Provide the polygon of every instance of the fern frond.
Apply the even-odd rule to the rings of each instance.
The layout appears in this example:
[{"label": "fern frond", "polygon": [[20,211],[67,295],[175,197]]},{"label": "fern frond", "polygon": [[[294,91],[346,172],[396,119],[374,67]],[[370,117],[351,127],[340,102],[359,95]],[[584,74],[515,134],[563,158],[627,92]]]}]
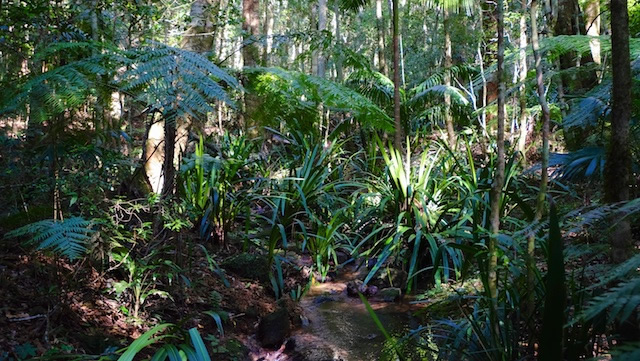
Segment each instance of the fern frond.
[{"label": "fern frond", "polygon": [[201,118],[206,114],[214,110],[211,104],[216,100],[220,100],[234,107],[234,103],[228,95],[226,88],[235,89],[241,89],[236,79],[201,55],[193,52],[160,44],[154,46],[139,48],[129,53],[132,65],[123,77],[123,90],[141,93],[138,99],[159,110],[167,117],[175,118],[187,115],[196,118]]},{"label": "fern frond", "polygon": [[276,110],[266,108],[266,112],[277,112],[269,115],[274,118],[293,119],[298,115],[302,118],[313,119],[317,113],[317,105],[321,103],[325,106],[336,111],[348,112],[357,120],[366,125],[387,131],[394,131],[391,119],[383,110],[363,95],[347,87],[329,80],[293,71],[289,71],[279,68],[258,68],[244,69],[249,74],[255,77],[254,89],[273,107],[273,103],[281,106]]},{"label": "fern frond", "polygon": [[603,294],[593,298],[586,309],[581,314],[577,319],[586,320],[590,320],[606,312],[609,324],[615,320],[624,322],[640,304],[640,277],[635,277],[628,281],[621,283],[615,287],[609,289]]},{"label": "fern frond", "polygon": [[47,220],[38,221],[12,231],[6,234],[6,238],[12,238],[21,237],[29,235],[31,236],[25,243],[31,245],[36,245],[39,250],[49,249],[56,253],[67,257],[71,260],[78,258],[87,251],[87,245],[92,236],[96,231],[92,229],[94,222],[80,217],[72,217],[63,221]]}]

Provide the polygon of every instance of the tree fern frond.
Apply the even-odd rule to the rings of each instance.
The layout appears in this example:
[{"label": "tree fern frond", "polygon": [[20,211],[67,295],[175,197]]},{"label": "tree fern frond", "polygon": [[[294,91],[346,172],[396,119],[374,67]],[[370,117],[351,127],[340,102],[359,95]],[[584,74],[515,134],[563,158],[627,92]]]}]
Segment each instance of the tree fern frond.
[{"label": "tree fern frond", "polygon": [[37,249],[49,249],[56,253],[67,257],[71,260],[78,258],[87,251],[87,244],[96,231],[92,228],[95,222],[78,217],[72,217],[63,221],[45,220],[32,223],[12,231],[6,234],[7,238],[21,237],[29,235],[32,236],[24,243],[38,246]]},{"label": "tree fern frond", "polygon": [[[363,95],[347,87],[329,80],[293,71],[289,71],[279,68],[257,68],[244,69],[246,72],[255,77],[255,84],[253,85],[257,92],[268,100],[272,99],[284,108],[275,110],[280,113],[299,114],[312,119],[317,115],[317,105],[321,103],[326,107],[339,111],[348,112],[365,125],[388,131],[393,129],[390,117],[379,107]],[[274,118],[283,114],[274,114]]]},{"label": "tree fern frond", "polygon": [[609,289],[601,295],[594,297],[590,302],[587,308],[582,312],[578,318],[580,320],[590,320],[606,312],[608,321],[610,323],[616,320],[624,322],[640,304],[640,277],[635,277],[628,281],[623,282],[616,286]]},{"label": "tree fern frond", "polygon": [[[393,104],[394,88],[393,82],[387,77],[379,72],[371,71],[367,69],[359,69],[350,74],[345,83],[347,86],[370,99],[381,108],[388,108]],[[404,91],[400,96],[404,97]]]}]

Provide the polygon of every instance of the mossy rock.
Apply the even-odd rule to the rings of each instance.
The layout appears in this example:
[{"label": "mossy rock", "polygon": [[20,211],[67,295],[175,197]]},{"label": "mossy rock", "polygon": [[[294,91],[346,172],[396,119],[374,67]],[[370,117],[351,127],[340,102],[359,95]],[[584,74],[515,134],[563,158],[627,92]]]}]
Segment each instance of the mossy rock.
[{"label": "mossy rock", "polygon": [[243,278],[245,278],[265,282],[269,282],[269,267],[267,258],[265,256],[247,253],[243,253],[228,258],[224,260],[221,266],[226,270],[231,272]]}]

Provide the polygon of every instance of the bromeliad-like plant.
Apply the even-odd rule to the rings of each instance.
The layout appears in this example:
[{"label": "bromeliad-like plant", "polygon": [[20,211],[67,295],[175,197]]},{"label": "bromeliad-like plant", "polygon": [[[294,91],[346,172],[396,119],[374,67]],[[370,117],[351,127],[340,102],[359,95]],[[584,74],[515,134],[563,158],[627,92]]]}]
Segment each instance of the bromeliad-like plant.
[{"label": "bromeliad-like plant", "polygon": [[235,137],[226,134],[222,137],[219,156],[213,157],[205,152],[204,141],[201,137],[193,155],[186,159],[181,169],[185,196],[191,204],[201,215],[199,225],[200,237],[207,241],[213,236],[216,241],[225,244],[227,234],[240,212],[246,210],[248,206],[249,199],[247,194],[250,190],[242,186],[244,178],[241,169],[249,164],[249,156],[253,148],[252,144],[243,136]]},{"label": "bromeliad-like plant", "polygon": [[177,346],[173,343],[168,343],[159,348],[152,357],[152,361],[164,361],[168,358],[171,361],[181,361],[185,360],[196,361],[211,361],[211,357],[196,327],[188,330],[188,336],[180,333],[162,335],[160,333],[175,326],[171,324],[162,324],[154,327],[139,337],[128,346],[120,351],[122,354],[117,361],[133,361],[138,354],[145,348],[168,338],[176,338],[190,341],[190,345],[185,342],[181,343]]}]

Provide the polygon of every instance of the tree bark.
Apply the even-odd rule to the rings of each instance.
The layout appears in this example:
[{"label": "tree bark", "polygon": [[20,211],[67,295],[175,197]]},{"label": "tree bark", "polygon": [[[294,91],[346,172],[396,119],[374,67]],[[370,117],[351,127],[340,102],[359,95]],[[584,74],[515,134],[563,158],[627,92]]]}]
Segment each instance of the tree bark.
[{"label": "tree bark", "polygon": [[[242,26],[243,32],[243,45],[242,49],[243,65],[245,68],[250,67],[254,67],[258,64],[259,56],[259,51],[257,41],[257,37],[259,33],[259,0],[243,0],[243,22]],[[247,92],[244,96],[244,111],[242,115],[244,129],[251,139],[257,137],[259,133],[256,127],[257,125],[253,117],[259,104],[259,100],[257,96],[251,92]],[[244,78],[245,84],[247,79]]]},{"label": "tree bark", "polygon": [[264,34],[266,38],[262,56],[262,66],[270,66],[269,58],[272,50],[273,40],[273,26],[274,24],[273,11],[271,8],[272,4],[271,4],[270,0],[265,0],[265,18],[263,26],[264,30]]},{"label": "tree bark", "polygon": [[[322,37],[322,33],[327,29],[327,15],[328,11],[327,0],[318,0],[318,30]],[[324,54],[323,55],[323,50],[319,50],[317,60],[317,77],[324,77],[326,72],[326,58]]]},{"label": "tree bark", "polygon": [[[600,35],[600,27],[601,23],[600,12],[600,0],[587,0],[584,11],[585,16],[585,20],[586,30],[587,35],[597,37]],[[593,60],[596,64],[601,64],[601,60],[600,43],[599,39],[591,39],[590,44],[591,52]]]},{"label": "tree bark", "polygon": [[[336,42],[341,46],[343,41],[342,39],[340,19],[339,5],[337,1],[334,5],[335,27],[335,34]],[[338,55],[334,60],[335,64],[336,72],[336,80],[340,83],[342,83],[344,79],[343,70],[343,64],[342,57]]]},{"label": "tree bark", "polygon": [[385,48],[386,44],[385,37],[385,23],[384,19],[383,12],[382,0],[376,0],[376,16],[377,38],[377,47],[378,67],[380,72],[386,76],[388,75],[388,71],[385,53]]},{"label": "tree bark", "polygon": [[[584,25],[584,21],[579,7],[578,0],[559,0],[557,4],[557,17],[555,20],[554,35],[572,35],[585,34]],[[562,76],[563,86],[565,90],[577,90],[590,87],[594,84],[596,79],[594,71],[589,73],[581,73],[580,77],[565,75]],[[571,68],[578,65],[589,63],[593,61],[590,55],[583,56],[580,60],[580,64],[575,63],[576,53],[570,53],[560,56],[560,64],[562,70]]]},{"label": "tree bark", "polygon": [[259,32],[259,0],[243,0],[243,6],[242,10],[243,16],[243,22],[242,26],[243,34],[243,48],[242,46],[243,63],[244,67],[253,67],[258,64],[259,54],[257,39]]},{"label": "tree bark", "polygon": [[[610,0],[611,20],[612,74],[611,137],[606,161],[605,184],[605,201],[610,202],[619,202],[629,200],[629,176],[631,161],[631,156],[629,140],[629,123],[631,115],[631,78],[627,0]],[[631,233],[628,221],[620,221],[614,227],[613,231],[610,235],[610,240],[612,252],[612,260],[617,263],[621,262],[627,259],[631,252]]]},{"label": "tree bark", "polygon": [[[444,78],[445,86],[450,87],[451,85],[452,50],[450,31],[450,26],[449,11],[445,5],[443,8],[443,12],[444,44],[445,49],[444,65],[445,69]],[[448,145],[454,152],[456,148],[456,136],[453,123],[453,118],[451,112],[451,98],[448,92],[446,90],[444,94],[445,114],[445,123],[448,140]]]},{"label": "tree bark", "polygon": [[[542,133],[542,146],[541,175],[540,186],[536,206],[536,210],[534,218],[534,222],[539,222],[542,218],[544,209],[548,183],[549,143],[550,121],[550,110],[546,99],[546,95],[544,85],[544,76],[542,66],[537,21],[537,17],[538,7],[537,0],[532,0],[530,12],[531,26],[531,41],[534,55],[538,101],[542,109],[542,118],[543,122]],[[527,244],[527,254],[528,258],[527,277],[528,284],[527,311],[530,320],[535,309],[535,261],[534,257],[535,249],[535,234],[529,236]]]},{"label": "tree bark", "polygon": [[498,125],[497,130],[497,156],[495,169],[490,194],[490,228],[491,234],[488,247],[489,258],[488,267],[488,282],[489,294],[493,301],[494,308],[496,307],[497,293],[497,247],[498,237],[500,230],[500,208],[503,184],[504,184],[505,160],[504,130],[505,116],[505,92],[506,94],[504,79],[504,53],[505,49],[504,38],[504,0],[498,0],[497,7],[497,37],[498,41],[497,62],[497,68],[496,73],[498,84],[498,93],[497,104],[498,112],[497,121]]},{"label": "tree bark", "polygon": [[402,151],[403,147],[402,148],[404,133],[401,119],[400,98],[400,65],[399,32],[399,11],[398,2],[401,0],[392,0],[393,28],[393,56],[394,78],[393,80],[394,84],[394,120],[395,128],[394,145],[397,150]]},{"label": "tree bark", "polygon": [[520,84],[519,95],[519,127],[520,129],[518,143],[518,150],[521,156],[521,164],[525,167],[527,162],[526,151],[526,142],[528,134],[528,118],[526,108],[527,104],[526,87],[525,83],[528,69],[527,64],[527,57],[526,53],[527,41],[526,29],[527,25],[526,20],[527,0],[522,0],[522,14],[520,20],[520,51],[519,56],[520,60],[519,77]]},{"label": "tree bark", "polygon": [[[145,171],[153,192],[165,195],[172,194],[175,188],[175,175],[187,146],[188,134],[195,120],[190,117],[181,117],[168,120],[160,121],[153,119],[145,143]],[[198,53],[205,53],[211,51],[215,37],[214,33],[215,25],[213,18],[218,9],[218,0],[196,0],[191,4],[190,13],[191,22],[182,39],[181,48]]]}]

